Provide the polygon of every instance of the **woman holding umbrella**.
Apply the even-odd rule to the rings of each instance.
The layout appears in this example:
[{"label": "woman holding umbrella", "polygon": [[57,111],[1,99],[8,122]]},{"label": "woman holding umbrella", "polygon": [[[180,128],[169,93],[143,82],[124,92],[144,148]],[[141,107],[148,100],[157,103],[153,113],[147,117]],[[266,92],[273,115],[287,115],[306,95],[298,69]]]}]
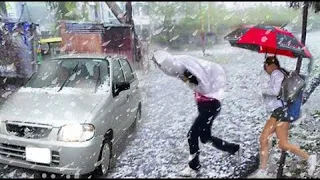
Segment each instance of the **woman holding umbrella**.
[{"label": "woman holding umbrella", "polygon": [[311,177],[315,169],[316,165],[316,155],[310,155],[306,152],[302,150],[297,146],[289,143],[288,140],[290,118],[286,114],[286,109],[284,108],[282,103],[286,103],[277,98],[281,88],[281,84],[284,78],[284,74],[280,70],[281,68],[278,59],[274,56],[270,56],[266,58],[264,64],[264,68],[266,72],[270,75],[270,79],[268,83],[268,87],[264,89],[262,94],[266,102],[267,111],[271,114],[264,127],[259,139],[260,145],[260,168],[253,177],[267,177],[267,171],[266,171],[269,152],[269,148],[268,143],[269,143],[269,139],[275,131],[277,137],[279,140],[278,144],[280,149],[284,151],[289,151],[294,154],[303,158],[308,161],[308,173]]},{"label": "woman holding umbrella", "polygon": [[[280,70],[282,69],[276,56],[271,56],[266,58],[264,65],[265,71],[270,75],[270,79],[268,83],[268,87],[262,92],[266,102],[267,109],[271,114],[264,127],[259,139],[260,143],[260,168],[253,177],[267,177],[267,171],[266,171],[268,156],[268,138],[275,132],[279,141],[279,147],[284,151],[289,151],[299,156],[308,161],[308,173],[311,177],[315,169],[316,165],[316,155],[310,155],[298,147],[288,142],[288,137],[290,118],[287,114],[285,107],[286,103],[277,97],[279,94],[284,75]],[[286,30],[280,27],[265,25],[248,25],[238,28],[230,33],[225,38],[232,46],[246,49],[258,52],[259,53],[267,53],[287,56],[293,58],[302,57],[312,59],[310,52],[307,49],[301,42],[297,40],[293,34]],[[308,68],[309,74],[311,70],[311,62]]]}]

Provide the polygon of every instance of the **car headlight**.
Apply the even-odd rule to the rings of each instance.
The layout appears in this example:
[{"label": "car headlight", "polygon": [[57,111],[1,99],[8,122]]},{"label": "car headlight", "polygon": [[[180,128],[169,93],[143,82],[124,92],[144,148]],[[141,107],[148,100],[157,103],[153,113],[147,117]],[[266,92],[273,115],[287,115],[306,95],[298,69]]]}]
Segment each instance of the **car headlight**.
[{"label": "car headlight", "polygon": [[58,139],[59,141],[72,142],[81,142],[89,140],[93,137],[95,133],[95,129],[93,125],[89,124],[68,124],[61,127],[58,134]]}]

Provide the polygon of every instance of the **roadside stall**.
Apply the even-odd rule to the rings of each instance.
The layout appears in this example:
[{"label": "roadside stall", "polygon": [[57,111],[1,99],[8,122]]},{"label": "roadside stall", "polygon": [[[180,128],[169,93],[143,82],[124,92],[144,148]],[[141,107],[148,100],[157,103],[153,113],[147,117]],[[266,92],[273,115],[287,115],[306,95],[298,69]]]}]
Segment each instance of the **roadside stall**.
[{"label": "roadside stall", "polygon": [[61,53],[60,52],[60,51],[62,39],[61,37],[53,37],[49,38],[41,39],[38,41],[37,56],[37,63],[40,64],[42,63],[42,61],[55,56]]}]

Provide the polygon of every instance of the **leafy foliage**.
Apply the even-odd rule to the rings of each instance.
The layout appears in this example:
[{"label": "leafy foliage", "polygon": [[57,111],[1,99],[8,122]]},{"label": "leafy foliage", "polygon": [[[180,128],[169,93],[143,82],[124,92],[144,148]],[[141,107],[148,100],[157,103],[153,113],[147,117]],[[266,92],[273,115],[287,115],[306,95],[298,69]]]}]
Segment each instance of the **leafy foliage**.
[{"label": "leafy foliage", "polygon": [[81,13],[77,12],[76,5],[77,2],[55,1],[56,2],[51,1],[47,1],[46,3],[49,8],[53,11],[56,11],[55,15],[57,20],[79,20],[83,18],[86,19],[88,19],[88,12],[85,8],[88,2],[84,2],[84,5]]},{"label": "leafy foliage", "polygon": [[[234,12],[227,9],[224,4],[219,4],[212,2],[201,2],[153,2],[150,5],[150,9],[151,21],[153,22],[156,30],[163,28],[163,31],[151,37],[153,41],[171,47],[178,43],[187,44],[192,41],[196,40],[199,41],[199,32],[203,26],[205,32],[208,32],[209,30],[219,36],[222,36],[232,28],[241,24],[252,24],[263,23],[277,25],[282,25],[290,21],[295,17],[299,17],[299,13],[293,9],[289,9],[285,6],[281,7],[272,7],[265,5],[261,5],[254,8],[246,9],[242,10],[240,9]],[[173,41],[170,40],[179,34],[179,37]],[[297,20],[297,24],[301,24],[301,18]]]},{"label": "leafy foliage", "polygon": [[[313,8],[315,13],[319,12],[320,10],[320,2],[316,1],[308,1],[309,5],[309,7],[312,7]],[[295,9],[298,9],[302,7],[304,3],[305,2],[296,1],[292,1],[289,3],[289,7],[291,7]]]},{"label": "leafy foliage", "polygon": [[[75,21],[82,20],[88,20],[89,13],[87,8],[88,2],[83,1],[83,5],[81,11],[82,12],[78,12],[76,6],[77,8],[76,3],[78,2],[54,1],[56,2],[50,1],[46,1],[46,5],[49,7],[52,12],[55,12],[55,19],[58,20],[71,20]],[[54,35],[58,35],[58,28],[56,28],[60,25],[57,23],[52,27],[52,30],[51,30]]]}]

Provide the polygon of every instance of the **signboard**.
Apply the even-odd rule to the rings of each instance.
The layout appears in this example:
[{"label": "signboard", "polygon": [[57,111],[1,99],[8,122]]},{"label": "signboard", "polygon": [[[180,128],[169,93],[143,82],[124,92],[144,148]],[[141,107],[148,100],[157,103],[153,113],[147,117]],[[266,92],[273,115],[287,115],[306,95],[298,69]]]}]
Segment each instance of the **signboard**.
[{"label": "signboard", "polygon": [[8,19],[18,19],[17,4],[17,2],[8,2],[7,0],[6,4],[7,14]]},{"label": "signboard", "polygon": [[98,24],[82,23],[66,23],[66,31],[71,33],[74,32],[91,33],[95,33],[93,32],[100,33],[104,31],[104,28],[102,24]]}]

